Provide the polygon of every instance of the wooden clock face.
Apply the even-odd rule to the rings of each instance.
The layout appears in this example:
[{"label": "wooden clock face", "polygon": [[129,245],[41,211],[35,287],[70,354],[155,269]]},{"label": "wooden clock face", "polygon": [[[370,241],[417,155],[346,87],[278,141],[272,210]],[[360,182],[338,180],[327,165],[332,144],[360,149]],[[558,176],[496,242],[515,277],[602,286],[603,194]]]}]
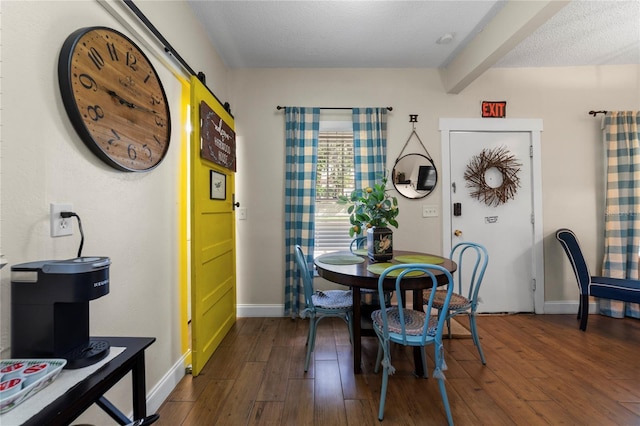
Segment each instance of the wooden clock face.
[{"label": "wooden clock face", "polygon": [[58,74],[63,103],[74,127],[85,144],[99,157],[111,166],[123,171],[147,171],[156,167],[167,154],[170,140],[170,115],[165,92],[157,73],[143,52],[128,38],[115,30],[103,27],[81,28],[71,34],[64,43],[59,57]]}]

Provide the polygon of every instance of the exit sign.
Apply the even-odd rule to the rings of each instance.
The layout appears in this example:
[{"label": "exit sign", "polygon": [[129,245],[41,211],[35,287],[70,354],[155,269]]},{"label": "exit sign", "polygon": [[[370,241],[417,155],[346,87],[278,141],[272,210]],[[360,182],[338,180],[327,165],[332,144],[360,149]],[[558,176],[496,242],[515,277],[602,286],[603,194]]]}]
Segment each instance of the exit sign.
[{"label": "exit sign", "polygon": [[482,101],[482,117],[484,118],[488,117],[495,118],[506,118],[506,101]]}]

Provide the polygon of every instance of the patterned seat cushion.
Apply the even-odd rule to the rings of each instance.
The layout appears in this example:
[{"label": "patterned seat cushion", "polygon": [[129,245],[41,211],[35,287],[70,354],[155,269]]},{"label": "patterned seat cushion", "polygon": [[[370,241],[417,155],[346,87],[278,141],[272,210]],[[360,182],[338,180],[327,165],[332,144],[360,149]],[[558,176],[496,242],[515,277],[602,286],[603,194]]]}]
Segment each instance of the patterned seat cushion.
[{"label": "patterned seat cushion", "polygon": [[340,309],[352,307],[352,292],[343,290],[324,290],[322,291],[316,291],[312,296],[312,301],[315,306],[319,308],[330,309]]},{"label": "patterned seat cushion", "polygon": [[[421,335],[422,333],[426,317],[425,312],[409,309],[403,309],[405,322],[406,335]],[[389,332],[398,334],[402,333],[399,308],[395,307],[391,307],[386,309],[388,321]],[[371,315],[375,327],[379,329],[383,329],[382,310],[376,310]],[[437,318],[432,316],[429,319],[429,326],[428,335],[435,335],[437,324]]]},{"label": "patterned seat cushion", "polygon": [[[471,306],[471,303],[469,299],[457,293],[453,293],[450,300],[449,309],[454,310],[464,309]],[[434,298],[432,308],[438,309],[442,307],[444,303],[446,296],[447,292],[444,290],[437,290]],[[431,289],[429,289],[424,291],[423,296],[423,302],[425,305],[428,304],[431,292]]]}]

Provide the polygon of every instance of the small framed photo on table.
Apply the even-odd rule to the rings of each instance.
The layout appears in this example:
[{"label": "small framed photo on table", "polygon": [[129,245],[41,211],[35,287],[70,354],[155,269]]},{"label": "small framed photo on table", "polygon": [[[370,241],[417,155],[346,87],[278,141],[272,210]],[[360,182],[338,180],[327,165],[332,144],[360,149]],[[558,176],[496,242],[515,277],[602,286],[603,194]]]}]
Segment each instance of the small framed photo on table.
[{"label": "small framed photo on table", "polygon": [[221,200],[226,200],[226,175],[212,170],[210,172],[210,199]]}]

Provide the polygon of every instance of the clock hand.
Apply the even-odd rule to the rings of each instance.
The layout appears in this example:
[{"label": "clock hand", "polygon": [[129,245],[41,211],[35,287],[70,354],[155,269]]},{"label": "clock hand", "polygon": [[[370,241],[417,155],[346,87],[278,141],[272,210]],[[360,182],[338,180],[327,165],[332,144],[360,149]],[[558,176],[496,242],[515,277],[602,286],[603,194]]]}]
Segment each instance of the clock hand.
[{"label": "clock hand", "polygon": [[106,90],[107,93],[114,98],[118,100],[119,100],[120,104],[125,105],[131,108],[135,107],[134,106],[134,105],[123,98],[116,93],[115,91],[111,90]]},{"label": "clock hand", "polygon": [[121,104],[126,106],[132,109],[137,109],[154,114],[158,113],[157,112],[153,110],[149,109],[145,107],[139,106],[130,102],[123,98],[114,91],[112,90],[106,90],[107,93],[111,96],[118,100]]},{"label": "clock hand", "polygon": [[140,106],[135,104],[129,103],[129,107],[134,109],[138,109],[149,113],[156,114],[157,112],[157,111],[149,109],[145,107]]}]

